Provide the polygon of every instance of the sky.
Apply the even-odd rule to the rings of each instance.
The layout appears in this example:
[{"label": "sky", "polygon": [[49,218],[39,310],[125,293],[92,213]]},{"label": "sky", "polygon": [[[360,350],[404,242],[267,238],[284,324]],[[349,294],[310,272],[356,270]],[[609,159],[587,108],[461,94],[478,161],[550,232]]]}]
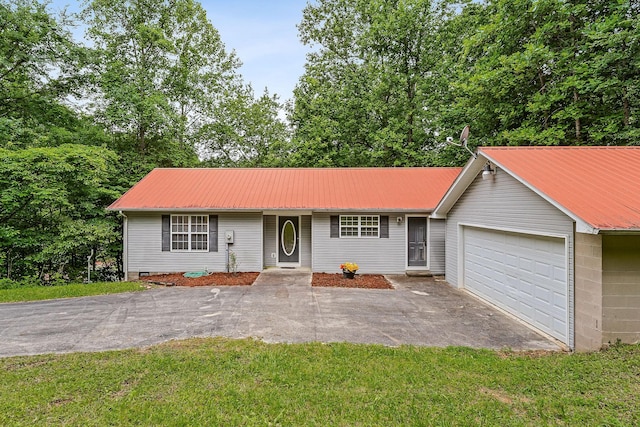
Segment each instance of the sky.
[{"label": "sky", "polygon": [[[305,54],[310,50],[299,41],[296,25],[301,21],[303,9],[308,0],[200,0],[210,20],[219,33],[227,51],[235,50],[236,54],[243,64],[240,71],[246,83],[251,83],[256,96],[260,96],[266,87],[270,94],[278,94],[281,102],[291,98],[293,90],[304,70]],[[78,12],[81,0],[53,0],[48,8],[53,12],[58,12],[67,5],[69,12]],[[83,30],[78,30],[73,33],[76,40],[82,41]]]}]

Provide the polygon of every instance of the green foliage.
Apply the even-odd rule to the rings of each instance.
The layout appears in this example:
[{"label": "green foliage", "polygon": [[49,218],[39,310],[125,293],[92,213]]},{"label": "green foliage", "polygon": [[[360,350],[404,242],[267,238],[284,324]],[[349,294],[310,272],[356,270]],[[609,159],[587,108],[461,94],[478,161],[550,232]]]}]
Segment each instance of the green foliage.
[{"label": "green foliage", "polygon": [[235,95],[236,99],[228,99],[215,110],[216,118],[199,129],[200,152],[206,160],[202,163],[208,166],[217,167],[267,167],[280,166],[285,161],[288,136],[288,130],[286,126],[278,117],[281,106],[278,101],[276,96],[271,96],[266,91],[259,99],[254,99],[254,94],[252,88],[248,87],[243,90],[239,90]]},{"label": "green foliage", "polygon": [[114,172],[112,164],[117,160],[115,154],[103,148],[65,144],[58,147],[32,148],[17,150],[0,149],[0,257],[5,275],[10,278],[31,275],[42,277],[45,273],[64,272],[74,265],[82,262],[92,248],[101,251],[117,238],[113,223],[104,211],[104,206],[117,195],[104,184]]},{"label": "green foliage", "polygon": [[227,53],[217,31],[208,19],[202,5],[192,0],[135,2],[103,0],[92,0],[82,14],[89,25],[88,35],[97,47],[95,68],[93,76],[99,95],[93,100],[98,111],[97,118],[117,136],[118,152],[127,151],[154,165],[183,167],[198,166],[198,155],[210,159],[210,164],[226,166],[263,164],[268,147],[283,138],[284,126],[277,117],[278,102],[266,94],[259,100],[255,100],[252,88],[244,85],[237,71],[240,64],[234,53]]},{"label": "green foliage", "polygon": [[253,340],[194,339],[172,342],[150,348],[96,353],[0,358],[0,423],[7,425],[53,424],[112,425],[514,425],[637,425],[640,421],[637,397],[639,393],[640,347],[636,345],[616,346],[604,352],[585,354],[499,352],[464,348],[422,348],[403,346],[397,348],[343,343],[269,344]]},{"label": "green foliage", "polygon": [[280,106],[275,98],[266,94],[256,101],[250,86],[245,86],[237,72],[239,62],[233,53],[227,54],[218,34],[199,3],[192,0],[139,2],[94,0],[86,3],[81,19],[93,44],[91,49],[75,43],[66,27],[75,23],[64,15],[49,15],[46,4],[33,0],[0,0],[0,209],[0,275],[13,279],[25,276],[39,284],[51,284],[85,276],[86,257],[94,250],[93,260],[119,266],[115,274],[122,276],[121,223],[117,216],[103,209],[155,167],[192,167],[202,165],[198,155],[209,157],[210,164],[225,166],[278,164],[279,157],[272,152],[287,138],[286,127],[277,117]]},{"label": "green foliage", "polygon": [[13,289],[17,288],[21,286],[21,283],[7,278],[0,278],[0,290],[9,289]]},{"label": "green foliage", "polygon": [[451,12],[448,7],[437,8],[430,0],[412,0],[400,2],[325,0],[305,7],[299,29],[303,43],[320,47],[309,54],[305,72],[295,90],[295,103],[290,112],[290,119],[294,128],[293,154],[290,161],[295,165],[310,166],[403,166],[422,165],[428,162],[429,154],[424,150],[429,131],[429,117],[425,103],[438,80],[432,71],[438,58],[436,36],[439,28]]},{"label": "green foliage", "polygon": [[479,143],[489,145],[582,145],[586,144],[609,145],[635,143],[639,128],[634,118],[640,103],[637,92],[640,63],[631,59],[640,55],[638,6],[625,1],[607,2],[567,2],[556,0],[533,0],[503,1],[491,1],[489,19],[470,37],[464,41],[464,56],[465,66],[455,80],[457,108],[464,112]]},{"label": "green foliage", "polygon": [[70,141],[72,137],[66,130],[77,121],[73,113],[67,108],[59,104],[60,99],[75,92],[82,83],[78,72],[83,67],[86,50],[74,44],[69,33],[64,27],[66,23],[64,16],[57,19],[49,15],[46,10],[46,5],[35,0],[8,0],[0,3],[0,96],[0,147],[36,145],[52,145]]},{"label": "green foliage", "polygon": [[7,279],[0,279],[0,303],[34,301],[64,298],[73,298],[78,297],[140,291],[145,289],[140,283],[132,282],[95,282],[87,284],[77,283],[68,283],[64,280],[60,280],[56,283],[45,287],[25,281],[15,282],[10,286],[2,287],[7,281]]},{"label": "green foliage", "polygon": [[471,148],[481,145],[637,144],[640,139],[640,5],[632,1],[586,2],[552,0],[492,0],[485,2],[422,0],[320,0],[306,5],[299,27],[301,41],[313,47],[295,91],[295,99],[287,107],[289,125],[278,119],[284,106],[266,90],[259,98],[238,73],[239,61],[233,52],[228,53],[201,5],[195,0],[150,0],[145,2],[90,0],[79,18],[93,47],[75,44],[67,28],[74,23],[65,15],[49,15],[46,4],[35,0],[0,0],[0,272],[8,278],[78,277],[92,248],[99,260],[121,266],[121,224],[116,215],[105,213],[104,208],[155,167],[366,166],[462,165],[468,158],[468,152],[442,144],[447,136],[455,136],[465,124],[471,125]]},{"label": "green foliage", "polygon": [[460,165],[468,159],[468,152],[443,145],[446,136],[456,136],[467,123],[471,128],[471,145],[618,145],[637,144],[640,128],[637,117],[640,100],[640,61],[640,10],[637,3],[624,0],[609,2],[568,2],[557,0],[494,0],[483,3],[416,0],[394,1],[364,1],[322,0],[306,6],[299,29],[301,40],[315,48],[308,56],[306,69],[295,90],[295,101],[289,112],[294,134],[288,160],[291,165],[351,166]]}]

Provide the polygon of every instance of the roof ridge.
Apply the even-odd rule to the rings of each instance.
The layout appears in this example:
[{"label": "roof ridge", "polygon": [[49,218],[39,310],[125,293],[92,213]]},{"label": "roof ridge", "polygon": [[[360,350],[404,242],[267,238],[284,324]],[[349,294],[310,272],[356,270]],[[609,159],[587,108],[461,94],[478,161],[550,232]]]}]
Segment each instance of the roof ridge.
[{"label": "roof ridge", "polygon": [[565,150],[593,150],[604,149],[608,150],[623,149],[640,149],[640,146],[479,146],[478,149],[481,150],[489,149],[490,150]]},{"label": "roof ridge", "polygon": [[418,170],[422,169],[439,170],[444,170],[461,169],[461,167],[451,166],[409,166],[405,167],[325,167],[257,167],[157,167],[152,170],[170,170],[183,171],[187,170],[200,171],[198,170],[206,171],[217,170],[254,171],[258,170],[273,171],[279,170],[300,171],[317,171],[340,170]]}]

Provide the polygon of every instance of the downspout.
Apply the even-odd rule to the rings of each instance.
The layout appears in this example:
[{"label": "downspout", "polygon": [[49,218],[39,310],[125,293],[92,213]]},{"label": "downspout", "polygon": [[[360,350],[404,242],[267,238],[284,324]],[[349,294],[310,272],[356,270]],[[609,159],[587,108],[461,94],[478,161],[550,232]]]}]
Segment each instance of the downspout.
[{"label": "downspout", "polygon": [[124,281],[128,281],[128,222],[128,217],[121,211],[118,212],[123,218],[123,250],[122,257],[124,277]]}]

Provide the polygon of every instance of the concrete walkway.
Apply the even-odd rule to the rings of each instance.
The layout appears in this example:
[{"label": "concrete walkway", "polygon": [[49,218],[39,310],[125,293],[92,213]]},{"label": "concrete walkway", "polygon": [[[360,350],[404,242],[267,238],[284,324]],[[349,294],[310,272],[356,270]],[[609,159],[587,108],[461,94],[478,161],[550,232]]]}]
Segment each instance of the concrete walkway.
[{"label": "concrete walkway", "polygon": [[255,337],[268,342],[331,342],[376,343],[385,345],[460,346],[498,349],[502,348],[559,350],[558,346],[516,321],[445,284],[428,278],[389,277],[396,286],[396,290],[372,290],[310,287],[311,272],[303,270],[273,270],[262,273],[252,287],[157,288],[142,292],[14,304],[0,304],[0,356],[86,351],[97,351],[147,346],[174,339],[220,336],[236,338]]}]

